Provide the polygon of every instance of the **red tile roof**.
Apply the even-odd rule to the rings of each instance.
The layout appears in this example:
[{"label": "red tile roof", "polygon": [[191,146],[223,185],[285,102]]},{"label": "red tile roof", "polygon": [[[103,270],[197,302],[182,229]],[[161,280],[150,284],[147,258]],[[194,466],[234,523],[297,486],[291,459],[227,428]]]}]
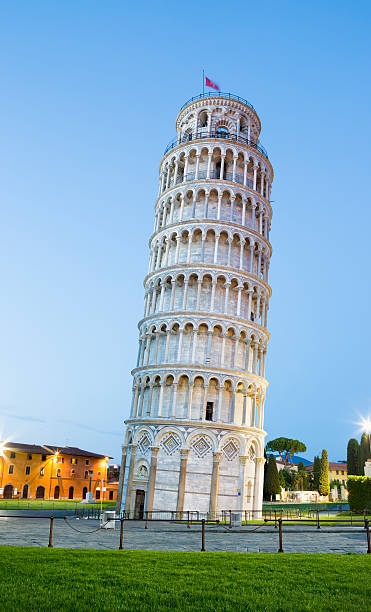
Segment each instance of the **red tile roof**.
[{"label": "red tile roof", "polygon": [[60,454],[78,456],[84,457],[101,458],[107,457],[111,459],[112,457],[84,450],[77,447],[67,447],[45,444],[47,445],[38,445],[9,442],[0,443],[2,444],[4,449],[30,453],[51,455],[58,451]]}]

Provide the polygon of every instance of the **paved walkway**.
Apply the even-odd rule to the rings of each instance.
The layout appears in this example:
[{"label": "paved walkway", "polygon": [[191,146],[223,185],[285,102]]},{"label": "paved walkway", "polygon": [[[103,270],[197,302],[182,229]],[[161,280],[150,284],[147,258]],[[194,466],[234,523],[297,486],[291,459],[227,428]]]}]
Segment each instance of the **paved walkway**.
[{"label": "paved walkway", "polygon": [[[283,525],[283,548],[285,552],[326,553],[366,553],[367,549],[366,533],[363,527],[350,527],[346,526],[322,527],[318,531],[315,526]],[[184,524],[157,522],[149,523],[148,529],[144,529],[144,522],[134,521],[124,521],[124,548],[132,550],[162,550],[199,551],[201,547],[201,525],[193,525],[188,530]],[[210,525],[206,527],[206,550],[211,551],[246,552],[278,552],[278,530],[271,526],[250,526],[232,529]],[[54,519],[53,543],[54,547],[108,549],[117,549],[119,545],[120,531],[118,521],[115,529],[101,529],[97,520],[76,519],[69,516],[67,520]],[[33,546],[48,546],[50,520],[45,519],[16,518],[0,518],[0,545]]]}]

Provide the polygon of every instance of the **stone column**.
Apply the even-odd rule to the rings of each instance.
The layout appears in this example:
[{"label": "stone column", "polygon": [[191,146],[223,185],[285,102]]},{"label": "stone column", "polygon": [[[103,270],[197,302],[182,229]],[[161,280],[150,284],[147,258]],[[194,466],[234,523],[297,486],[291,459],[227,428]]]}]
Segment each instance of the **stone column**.
[{"label": "stone column", "polygon": [[243,403],[242,422],[242,426],[246,426],[247,408],[247,394],[245,391],[243,394]]},{"label": "stone column", "polygon": [[235,155],[233,158],[232,179],[232,181],[235,182],[236,174],[236,170],[237,158]]},{"label": "stone column", "polygon": [[184,312],[186,309],[188,293],[188,279],[185,279],[184,282],[183,300],[182,309]]},{"label": "stone column", "polygon": [[253,510],[253,520],[260,520],[262,517],[262,507],[263,489],[264,467],[265,459],[264,457],[260,458],[257,457],[255,460],[255,472],[254,487]]},{"label": "stone column", "polygon": [[209,151],[208,156],[208,161],[206,180],[210,179],[211,164],[212,158],[212,151]]},{"label": "stone column", "polygon": [[201,406],[200,415],[200,420],[205,420],[206,408],[208,393],[208,389],[210,387],[206,384],[204,384],[204,390],[203,401]]},{"label": "stone column", "polygon": [[131,508],[131,498],[132,494],[133,484],[134,469],[137,446],[136,444],[129,444],[130,452],[130,461],[126,492],[125,507],[125,512],[130,514]]},{"label": "stone column", "polygon": [[122,445],[122,457],[121,461],[119,481],[117,494],[116,507],[115,506],[116,513],[120,513],[121,509],[122,501],[122,495],[124,480],[126,464],[127,452],[127,445]]},{"label": "stone column", "polygon": [[224,170],[225,158],[225,154],[222,154],[221,157],[220,178],[222,180],[224,180]]},{"label": "stone column", "polygon": [[191,419],[192,411],[193,392],[194,386],[194,382],[193,384],[190,380],[188,396],[187,419]]},{"label": "stone column", "polygon": [[213,279],[212,280],[212,289],[211,293],[210,310],[212,312],[214,312],[215,303],[215,299],[216,283],[217,281]]},{"label": "stone column", "polygon": [[186,477],[187,462],[190,449],[180,449],[180,455],[181,459],[180,463],[179,480],[178,487],[177,508],[177,512],[183,512],[185,491]]},{"label": "stone column", "polygon": [[246,510],[245,502],[246,492],[246,471],[248,463],[248,457],[246,456],[240,456],[239,460],[240,462],[240,484],[239,482],[240,488],[240,510],[242,511]]},{"label": "stone column", "polygon": [[217,513],[218,509],[218,498],[219,480],[219,476],[220,462],[222,458],[222,452],[213,452],[213,468],[212,472],[210,492],[209,509],[209,513],[213,514]]},{"label": "stone column", "polygon": [[198,180],[199,170],[200,154],[197,154],[196,157],[196,163],[195,176],[195,180]]},{"label": "stone column", "polygon": [[171,416],[173,419],[176,415],[176,410],[177,392],[177,387],[178,383],[174,382],[173,385],[174,388],[172,405],[171,412]]},{"label": "stone column", "polygon": [[219,194],[218,197],[217,218],[217,220],[220,220],[221,216],[221,208],[222,194]]},{"label": "stone column", "polygon": [[222,411],[223,391],[224,387],[219,387],[218,390],[218,400],[216,414],[216,419],[214,419],[218,422],[221,422]]},{"label": "stone column", "polygon": [[255,212],[256,206],[254,203],[251,207],[251,226],[254,231],[255,231]]},{"label": "stone column", "polygon": [[216,235],[215,239],[214,254],[213,263],[215,264],[217,263],[218,245],[220,237],[219,235]]},{"label": "stone column", "polygon": [[159,447],[152,446],[150,447],[151,453],[151,459],[150,472],[146,500],[146,508],[147,512],[151,512],[153,509],[153,504],[154,498],[156,477],[157,471],[157,464]]},{"label": "stone column", "polygon": [[200,303],[202,284],[202,279],[198,279],[197,282],[198,286],[197,293],[197,297],[196,310],[200,310]]},{"label": "stone column", "polygon": [[164,381],[160,383],[159,406],[158,404],[158,417],[162,417],[163,416],[162,413],[163,400],[165,383]]},{"label": "stone column", "polygon": [[192,234],[190,231],[188,234],[188,243],[187,254],[186,263],[189,264],[191,260],[191,256],[192,240]]},{"label": "stone column", "polygon": [[257,186],[257,172],[258,166],[256,165],[254,165],[254,169],[253,182],[253,188],[256,192]]}]

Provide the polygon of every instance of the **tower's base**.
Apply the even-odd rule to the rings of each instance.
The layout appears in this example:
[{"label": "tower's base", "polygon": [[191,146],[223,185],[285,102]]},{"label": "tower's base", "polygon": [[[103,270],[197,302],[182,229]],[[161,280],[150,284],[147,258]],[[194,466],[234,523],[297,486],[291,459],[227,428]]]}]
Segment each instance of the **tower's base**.
[{"label": "tower's base", "polygon": [[264,455],[263,450],[264,431],[253,428],[247,428],[210,422],[168,421],[164,422],[156,419],[127,421],[127,442],[124,446],[117,508],[134,518],[142,518],[145,512],[158,513],[169,511],[179,513],[193,511],[215,515],[222,511],[239,511],[248,512],[250,518],[260,518],[262,505]]}]

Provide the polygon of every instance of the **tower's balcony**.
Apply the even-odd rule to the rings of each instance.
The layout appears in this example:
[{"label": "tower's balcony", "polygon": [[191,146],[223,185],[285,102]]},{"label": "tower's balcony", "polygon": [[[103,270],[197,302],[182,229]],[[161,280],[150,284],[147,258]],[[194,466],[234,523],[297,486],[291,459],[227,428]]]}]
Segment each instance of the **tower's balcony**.
[{"label": "tower's balcony", "polygon": [[241,143],[256,150],[268,159],[268,154],[265,148],[261,145],[249,139],[245,136],[241,134],[235,134],[222,131],[213,131],[209,132],[204,130],[201,130],[184,136],[176,138],[169,143],[166,148],[164,154],[165,155],[172,149],[181,144],[185,144],[191,141],[206,139],[221,139],[234,142]]}]

